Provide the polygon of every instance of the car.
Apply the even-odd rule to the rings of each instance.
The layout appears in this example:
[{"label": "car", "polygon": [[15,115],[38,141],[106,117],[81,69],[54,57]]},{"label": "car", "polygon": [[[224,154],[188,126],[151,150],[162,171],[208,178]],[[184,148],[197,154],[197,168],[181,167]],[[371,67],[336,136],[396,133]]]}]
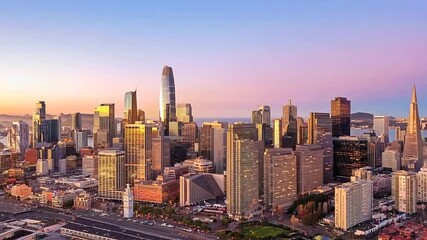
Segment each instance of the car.
[{"label": "car", "polygon": [[166,226],[169,228],[174,228],[176,226],[169,224]]},{"label": "car", "polygon": [[132,220],[132,222],[137,223],[139,221],[135,220]]},{"label": "car", "polygon": [[166,227],[169,225],[166,223],[162,223],[161,226]]}]

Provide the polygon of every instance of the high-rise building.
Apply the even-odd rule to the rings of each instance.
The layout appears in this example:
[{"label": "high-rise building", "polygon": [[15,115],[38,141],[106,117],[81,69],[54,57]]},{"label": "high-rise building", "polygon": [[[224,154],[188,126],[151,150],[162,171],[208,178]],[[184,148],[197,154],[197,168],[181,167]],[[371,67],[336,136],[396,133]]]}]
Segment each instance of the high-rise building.
[{"label": "high-rise building", "polygon": [[86,156],[82,158],[82,174],[84,175],[88,175],[92,178],[98,178],[98,155],[94,155],[96,156]]},{"label": "high-rise building", "polygon": [[420,202],[426,203],[427,201],[427,164],[424,164],[424,165],[417,174],[417,180],[418,188],[417,186],[418,196],[417,201]]},{"label": "high-rise building", "polygon": [[282,123],[281,119],[275,119],[273,122],[273,144],[274,148],[281,148],[282,146],[282,138],[283,134]]},{"label": "high-rise building", "polygon": [[42,138],[42,142],[49,143],[55,143],[59,141],[60,139],[61,134],[60,127],[60,120],[58,119],[50,119],[48,120],[44,120],[41,125]]},{"label": "high-rise building", "polygon": [[126,218],[132,218],[134,213],[134,198],[132,190],[129,183],[127,186],[123,194],[123,217]]},{"label": "high-rise building", "polygon": [[126,154],[126,161],[125,163],[127,183],[134,185],[136,179],[143,180],[151,180],[152,178],[151,162],[152,144],[152,129],[150,125],[140,123],[139,121],[134,124],[126,124],[124,130],[124,147]]},{"label": "high-rise building", "polygon": [[403,171],[405,170],[401,170],[392,173],[392,197],[395,202],[395,206],[397,211],[405,213],[411,214],[416,212],[416,205],[418,193],[417,188],[417,174],[413,172]]},{"label": "high-rise building", "polygon": [[127,123],[132,124],[138,121],[137,101],[137,94],[136,90],[134,91],[130,91],[125,93],[124,104],[124,121]]},{"label": "high-rise building", "polygon": [[193,122],[192,109],[192,107],[190,103],[180,103],[182,104],[177,104],[176,113],[177,120],[178,122],[189,123]]},{"label": "high-rise building", "polygon": [[417,98],[415,84],[412,91],[412,96],[410,106],[410,110],[409,115],[404,144],[404,148],[402,160],[402,166],[406,169],[416,171],[418,171],[423,164],[424,159],[423,158],[423,142],[421,136],[421,130],[419,114],[418,109]]},{"label": "high-rise building", "polygon": [[165,131],[165,135],[170,135],[168,130],[170,121],[176,121],[176,106],[175,91],[175,87],[173,71],[171,67],[165,65],[163,68],[161,80],[160,103],[160,119],[166,127]]},{"label": "high-rise building", "polygon": [[171,166],[171,143],[169,138],[162,136],[164,137],[153,138],[152,141],[152,159],[151,157],[152,163],[153,179],[162,174],[165,168]]},{"label": "high-rise building", "polygon": [[320,136],[315,144],[321,145],[323,149],[323,165],[324,163],[323,172],[324,175],[323,180],[324,184],[331,183],[333,182],[334,170],[333,150],[334,150],[332,133],[330,132],[325,132]]},{"label": "high-rise building", "polygon": [[346,230],[360,223],[371,219],[372,217],[373,186],[373,181],[360,180],[360,181],[345,183],[335,188],[335,227],[341,229]]},{"label": "high-rise building", "polygon": [[373,127],[373,129],[375,133],[382,141],[387,143],[389,140],[389,117],[387,116],[374,116]]},{"label": "high-rise building", "polygon": [[386,169],[389,169],[393,171],[397,171],[400,170],[401,162],[401,154],[399,151],[391,149],[390,147],[387,147],[383,153],[382,154],[382,167]]},{"label": "high-rise building", "polygon": [[116,150],[105,150],[99,152],[98,157],[98,197],[100,198],[112,200],[122,200],[123,191],[122,191],[125,186],[126,179],[125,176],[125,152]]},{"label": "high-rise building", "polygon": [[145,117],[145,112],[141,109],[139,109],[138,112],[137,121],[139,121],[145,123],[146,118]]},{"label": "high-rise building", "polygon": [[46,106],[44,101],[38,101],[36,104],[36,109],[33,115],[32,120],[32,129],[33,127],[32,136],[32,147],[35,147],[37,143],[42,142],[42,123],[46,118]]},{"label": "high-rise building", "polygon": [[327,132],[332,132],[332,121],[329,115],[329,113],[325,113],[311,112],[310,115],[308,123],[308,144],[317,144],[320,138]]},{"label": "high-rise building", "polygon": [[297,158],[290,148],[272,148],[264,150],[264,196],[265,204],[274,211],[280,211],[289,206],[297,199]]},{"label": "high-rise building", "polygon": [[259,168],[260,156],[263,151],[263,143],[257,140],[257,132],[255,126],[252,124],[231,124],[227,136],[227,167],[226,174],[227,178],[226,183],[227,201],[228,199],[227,207],[228,215],[237,219],[244,217],[250,217],[254,215],[259,206]]},{"label": "high-rise building", "polygon": [[303,118],[299,117],[297,119],[297,130],[298,128],[297,135],[297,144],[300,145],[307,144],[308,140],[308,124]]},{"label": "high-rise building", "polygon": [[181,134],[182,138],[182,141],[185,147],[192,149],[194,152],[195,143],[197,142],[198,138],[198,128],[197,123],[193,122],[189,123],[184,123]]},{"label": "high-rise building", "polygon": [[283,135],[290,139],[289,140],[282,143],[285,144],[281,147],[287,148],[289,147],[294,149],[297,144],[297,113],[297,106],[293,105],[292,104],[290,98],[289,101],[287,105],[283,106],[283,114],[282,121]]},{"label": "high-rise building", "polygon": [[88,131],[84,130],[75,130],[74,133],[74,141],[76,145],[76,151],[79,152],[80,152],[81,149],[84,148],[88,147]]},{"label": "high-rise building", "polygon": [[336,97],[335,100],[331,100],[331,109],[332,129],[332,133],[333,137],[348,136],[350,136],[351,121],[350,116],[351,118],[351,103],[347,98],[341,97]]},{"label": "high-rise building", "polygon": [[94,139],[94,144],[96,147],[103,146],[107,147],[107,148],[112,146],[112,140],[116,135],[115,107],[115,104],[102,104],[95,108],[94,115],[94,123],[93,127]]},{"label": "high-rise building", "polygon": [[348,181],[352,174],[352,170],[368,166],[368,140],[363,138],[356,137],[352,137],[344,136],[345,137],[333,138],[333,157],[334,164],[333,168],[334,172],[334,178],[343,181]]},{"label": "high-rise building", "polygon": [[199,136],[199,149],[200,155],[214,162],[215,172],[219,174],[223,174],[226,167],[226,160],[227,142],[226,138],[228,125],[224,122],[205,122],[200,129]]},{"label": "high-rise building", "polygon": [[12,126],[9,131],[8,136],[8,144],[12,152],[15,152],[20,154],[24,154],[26,150],[29,146],[30,145],[29,132],[29,128],[28,124],[22,121],[17,121],[19,122],[13,122]]},{"label": "high-rise building", "polygon": [[295,153],[297,157],[297,178],[298,186],[297,191],[299,195],[307,193],[323,185],[323,150],[322,146],[318,145],[297,145]]},{"label": "high-rise building", "polygon": [[256,126],[258,133],[257,132],[258,137],[258,141],[262,141],[263,142],[265,147],[268,148],[272,147],[273,145],[273,131],[272,127],[264,123],[260,124],[256,124]]},{"label": "high-rise building", "polygon": [[255,124],[265,124],[269,126],[271,125],[271,114],[270,107],[268,106],[259,106],[257,110],[252,111],[252,123]]},{"label": "high-rise building", "polygon": [[80,113],[79,112],[71,114],[71,130],[75,130],[77,131],[82,129],[82,118]]}]

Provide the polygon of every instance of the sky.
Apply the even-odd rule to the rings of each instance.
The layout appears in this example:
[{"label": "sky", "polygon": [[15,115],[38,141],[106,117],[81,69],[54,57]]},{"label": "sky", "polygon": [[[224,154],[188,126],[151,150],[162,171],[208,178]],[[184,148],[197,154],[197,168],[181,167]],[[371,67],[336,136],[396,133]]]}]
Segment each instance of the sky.
[{"label": "sky", "polygon": [[0,114],[32,114],[37,100],[46,100],[47,113],[52,114],[77,112],[92,113],[94,108],[101,103],[116,103],[116,117],[123,117],[124,92],[138,89],[138,104],[150,118],[157,118],[162,65],[170,65],[174,70],[177,103],[192,103],[194,117],[247,117],[260,105],[271,105],[273,117],[281,116],[282,106],[292,99],[292,103],[298,106],[298,115],[305,117],[311,112],[330,112],[330,99],[338,96],[347,97],[352,101],[352,112],[368,112],[379,115],[408,116],[412,84],[417,85],[420,114],[427,117],[427,1],[362,0],[354,1],[276,1],[272,0],[258,1],[243,0],[229,1],[182,0],[122,1],[61,0],[41,1],[0,0]]}]

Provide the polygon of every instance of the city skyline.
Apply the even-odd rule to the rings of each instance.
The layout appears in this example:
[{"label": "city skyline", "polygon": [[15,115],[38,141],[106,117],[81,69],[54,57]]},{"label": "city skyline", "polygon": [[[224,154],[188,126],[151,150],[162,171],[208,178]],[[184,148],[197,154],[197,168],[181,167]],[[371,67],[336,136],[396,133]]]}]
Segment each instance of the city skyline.
[{"label": "city skyline", "polygon": [[[0,113],[17,115],[32,114],[34,101],[45,100],[50,114],[81,112],[90,114],[100,103],[116,103],[116,117],[123,117],[123,94],[137,87],[139,105],[151,120],[158,118],[161,69],[164,64],[174,68],[177,103],[191,103],[196,117],[237,117],[250,116],[250,112],[259,105],[269,105],[272,110],[272,117],[278,117],[282,107],[291,97],[301,116],[309,116],[309,112],[329,112],[329,101],[339,95],[351,99],[353,112],[369,112],[375,115],[388,115],[406,117],[410,90],[414,82],[419,90],[420,116],[426,116],[427,96],[423,96],[427,88],[427,50],[424,43],[427,39],[427,31],[422,27],[426,17],[423,10],[427,3],[420,0],[402,4],[386,1],[376,1],[374,5],[361,1],[354,1],[305,4],[278,1],[263,5],[261,1],[248,1],[243,4],[223,1],[203,4],[196,1],[172,2],[130,2],[125,7],[116,2],[93,1],[75,5],[70,1],[53,2],[47,1],[25,3],[18,1],[3,1],[0,10],[0,20],[6,27],[0,29],[0,67],[3,92],[0,103]],[[74,89],[76,97],[67,93],[67,89]]]}]

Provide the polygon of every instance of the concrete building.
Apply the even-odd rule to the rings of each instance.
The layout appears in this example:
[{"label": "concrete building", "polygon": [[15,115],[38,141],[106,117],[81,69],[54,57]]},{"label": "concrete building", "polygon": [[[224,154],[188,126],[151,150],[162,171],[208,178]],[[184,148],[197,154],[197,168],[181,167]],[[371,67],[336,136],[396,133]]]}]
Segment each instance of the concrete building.
[{"label": "concrete building", "polygon": [[193,122],[192,107],[190,103],[180,103],[182,104],[177,104],[176,113],[177,121],[180,122],[185,123],[189,123]]},{"label": "concrete building", "polygon": [[289,98],[288,104],[284,106],[283,107],[282,128],[283,136],[286,136],[289,140],[290,141],[285,141],[282,143],[282,147],[287,148],[291,148],[295,149],[295,147],[297,144],[297,106],[293,105],[292,104],[291,100]]},{"label": "concrete building", "polygon": [[297,198],[297,157],[290,148],[273,148],[269,149],[266,149],[264,153],[264,201],[267,206],[275,211],[281,211],[285,208],[290,206]]},{"label": "concrete building", "polygon": [[14,185],[11,189],[11,195],[14,197],[16,197],[22,200],[25,199],[27,199],[33,194],[32,189],[32,188],[24,184],[19,184],[21,185]]},{"label": "concrete building", "polygon": [[76,151],[79,152],[80,152],[81,149],[84,148],[88,147],[88,131],[84,130],[77,130],[79,131],[74,131],[74,141],[76,145]]},{"label": "concrete building", "polygon": [[82,171],[83,175],[88,175],[93,178],[98,178],[98,155],[94,155],[96,156],[86,156],[82,158]]},{"label": "concrete building", "polygon": [[227,136],[227,169],[226,173],[227,177],[226,184],[227,201],[228,199],[227,207],[228,215],[237,219],[252,217],[256,214],[259,207],[259,167],[260,157],[263,152],[263,142],[257,141],[257,130],[253,124],[247,124],[237,123],[230,126]]},{"label": "concrete building", "polygon": [[36,109],[33,115],[32,120],[32,138],[31,145],[34,149],[38,143],[42,142],[42,124],[43,122],[46,118],[46,105],[44,101],[38,101],[36,104]]},{"label": "concrete building", "polygon": [[85,210],[91,210],[92,208],[92,198],[90,194],[85,192],[77,195],[74,200],[74,209]]},{"label": "concrete building", "polygon": [[214,173],[215,171],[213,164],[213,162],[206,159],[202,157],[199,157],[195,159],[190,159],[186,160],[181,164],[187,166],[188,166],[190,170],[190,172],[197,173]]},{"label": "concrete building", "polygon": [[36,166],[36,172],[37,174],[42,176],[50,174],[49,173],[49,168],[48,161],[45,159],[39,159]]},{"label": "concrete building", "polygon": [[77,131],[82,129],[82,117],[80,113],[78,112],[76,113],[72,113],[71,116],[71,130],[73,130]]},{"label": "concrete building", "polygon": [[105,150],[99,152],[98,157],[98,179],[99,183],[98,190],[98,197],[100,198],[112,200],[122,200],[122,191],[125,186],[125,152],[116,150]]},{"label": "concrete building", "polygon": [[136,183],[134,187],[134,197],[135,201],[147,202],[150,203],[161,204],[166,203],[170,201],[174,201],[178,198],[179,194],[179,179],[165,178],[159,175],[155,181],[149,180],[151,181],[141,181]]},{"label": "concrete building", "polygon": [[216,200],[220,197],[222,197],[225,195],[223,190],[224,188],[224,175],[216,174],[187,174],[180,177],[180,195],[180,206],[189,206],[193,204],[198,203],[209,200]]},{"label": "concrete building", "polygon": [[66,174],[67,172],[67,160],[65,159],[59,159],[58,164],[58,170],[59,174]]},{"label": "concrete building", "polygon": [[418,194],[417,177],[417,173],[400,170],[392,173],[392,197],[395,202],[396,210],[400,212],[411,214],[416,212],[416,205]]},{"label": "concrete building", "polygon": [[283,134],[282,123],[281,119],[274,119],[273,124],[273,147],[276,148],[281,148],[282,146],[282,138]]},{"label": "concrete building", "polygon": [[259,105],[257,110],[252,111],[252,121],[250,121],[254,124],[265,124],[268,126],[272,125],[271,124],[271,111],[269,106],[263,106]]},{"label": "concrete building", "polygon": [[389,117],[387,116],[374,116],[373,125],[373,129],[377,137],[378,136],[382,142],[388,143],[389,141]]},{"label": "concrete building", "polygon": [[295,153],[297,157],[297,169],[298,195],[308,193],[313,190],[323,185],[323,150],[322,146],[318,145],[297,145]]},{"label": "concrete building", "polygon": [[193,151],[195,150],[195,144],[197,143],[198,139],[198,128],[197,123],[193,122],[189,123],[184,123],[181,131],[182,141],[185,147],[190,150]]},{"label": "concrete building", "polygon": [[22,121],[17,121],[19,122],[13,122],[12,126],[9,130],[8,135],[8,145],[11,151],[14,152],[21,154],[24,154],[26,150],[30,145],[29,132],[29,128],[28,124]]},{"label": "concrete building", "polygon": [[216,122],[205,122],[201,128],[199,134],[199,151],[200,155],[214,162],[215,172],[219,174],[223,174],[226,168],[227,136],[228,125],[224,122]]},{"label": "concrete building", "polygon": [[158,137],[152,139],[152,159],[151,164],[152,162],[153,179],[162,174],[164,169],[171,166],[171,160],[170,156],[171,152],[171,143],[169,138],[167,137]]},{"label": "concrete building", "polygon": [[172,167],[166,167],[164,170],[164,174],[163,174],[165,178],[174,179],[178,180],[180,176],[187,174],[190,172],[189,167],[185,165],[176,165]]},{"label": "concrete building", "polygon": [[427,202],[427,164],[425,163],[424,165],[417,174],[417,185],[418,196],[417,201],[425,203]]},{"label": "concrete building", "polygon": [[392,171],[396,171],[400,170],[401,164],[401,154],[399,151],[393,150],[389,147],[388,146],[382,154],[382,167],[387,169],[391,169]]},{"label": "concrete building", "polygon": [[123,121],[128,124],[132,124],[138,121],[137,100],[137,92],[136,90],[134,91],[130,91],[125,93],[124,102],[124,117]]},{"label": "concrete building", "polygon": [[360,180],[360,181],[345,183],[335,188],[335,227],[346,231],[350,228],[360,223],[368,220],[372,218],[372,204],[373,198],[372,181]]},{"label": "concrete building", "polygon": [[94,109],[94,121],[93,128],[94,140],[94,144],[95,148],[105,147],[108,148],[112,146],[112,140],[116,135],[116,131],[115,108],[115,104],[102,104]]},{"label": "concrete building", "polygon": [[134,214],[134,198],[132,190],[130,187],[130,184],[127,184],[127,186],[123,194],[123,217],[126,218],[132,218]]}]

